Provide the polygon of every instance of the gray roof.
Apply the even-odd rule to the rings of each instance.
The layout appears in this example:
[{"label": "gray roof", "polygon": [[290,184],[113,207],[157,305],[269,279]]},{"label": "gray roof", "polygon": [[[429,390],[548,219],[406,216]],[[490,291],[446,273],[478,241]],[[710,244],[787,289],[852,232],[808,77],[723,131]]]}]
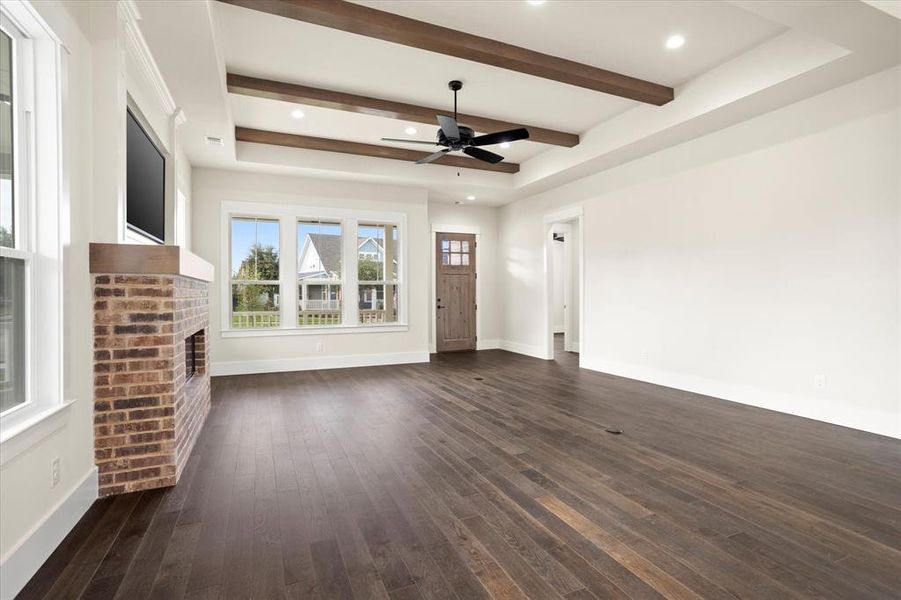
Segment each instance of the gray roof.
[{"label": "gray roof", "polygon": [[[338,273],[341,262],[341,239],[340,235],[311,233],[306,235],[312,244],[318,252],[321,262],[325,270],[330,273]],[[377,239],[368,237],[358,237],[358,246],[367,240],[371,239],[381,248]],[[306,274],[302,272],[301,275]]]},{"label": "gray roof", "polygon": [[307,234],[318,253],[324,269],[330,273],[336,273],[340,271],[341,257],[341,239],[339,235],[325,234]]}]

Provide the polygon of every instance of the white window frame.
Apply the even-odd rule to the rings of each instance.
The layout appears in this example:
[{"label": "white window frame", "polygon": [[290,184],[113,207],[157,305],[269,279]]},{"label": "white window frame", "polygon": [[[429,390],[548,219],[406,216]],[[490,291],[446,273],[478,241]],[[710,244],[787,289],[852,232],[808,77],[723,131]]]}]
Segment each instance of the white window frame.
[{"label": "white window frame", "polygon": [[[383,292],[383,296],[387,296],[387,286],[393,285],[398,287],[398,297],[399,299],[400,285],[398,280],[393,280],[385,277],[381,280],[366,280],[357,282],[357,287],[354,291],[354,295],[355,303],[358,304],[360,286],[382,286]],[[388,227],[396,224],[389,222],[377,222],[361,219],[359,219],[358,227],[362,221],[362,227],[385,227],[386,239],[388,234]],[[391,257],[387,256],[386,250],[387,246],[387,242],[383,245],[379,243],[377,239],[372,238],[376,245],[381,247],[381,251],[384,265],[383,274],[387,276],[389,272],[388,262]],[[401,232],[399,228],[397,234],[398,239],[397,243],[401,244]],[[373,253],[359,253],[359,250],[356,256],[363,255],[369,257]],[[372,301],[376,302],[378,298],[376,289]],[[378,252],[373,257],[378,259]],[[399,313],[397,318],[400,319]]]},{"label": "white window frame", "polygon": [[0,465],[51,431],[61,425],[62,421],[48,418],[71,406],[64,398],[63,363],[63,246],[67,241],[66,195],[67,167],[63,160],[62,141],[64,103],[62,99],[65,77],[65,51],[59,39],[29,3],[21,0],[5,0],[0,7],[4,31],[13,38],[16,45],[14,95],[15,118],[14,199],[16,206],[16,249],[0,249],[2,256],[24,259],[26,263],[26,338],[24,352],[26,363],[26,401],[0,414]]},{"label": "white window frame", "polygon": [[[225,201],[221,202],[220,245],[220,321],[222,337],[260,337],[290,335],[313,335],[408,331],[408,289],[406,273],[407,263],[407,218],[406,213],[335,208],[326,206],[334,200],[322,200],[323,206],[249,202]],[[280,324],[279,328],[236,329],[231,326],[231,218],[243,217],[278,219],[280,223]],[[297,325],[298,293],[298,222],[317,220],[341,223],[343,240],[343,275],[341,281],[343,300],[341,325],[309,325],[301,326]],[[358,315],[357,236],[359,222],[396,225],[398,229],[398,303],[398,322],[378,324],[360,324]]]},{"label": "white window frame", "polygon": [[[242,331],[246,329],[261,330],[276,329],[274,328],[235,328],[231,327],[232,311],[232,291],[234,285],[279,285],[279,309],[278,313],[280,325],[284,318],[283,306],[284,296],[281,286],[283,281],[282,272],[281,250],[284,225],[279,218],[250,214],[236,213],[231,215],[228,220],[228,229],[227,234],[229,251],[227,259],[228,299],[227,312],[229,327],[236,331]],[[233,277],[231,265],[231,221],[236,218],[240,219],[273,221],[279,223],[279,280],[259,280],[237,279]]]},{"label": "white window frame", "polygon": [[[339,325],[343,325],[345,316],[344,305],[347,300],[345,282],[346,276],[347,262],[345,258],[344,237],[346,235],[345,224],[342,219],[327,219],[320,217],[314,218],[298,218],[295,224],[295,236],[296,234],[296,227],[303,223],[312,225],[317,222],[329,224],[335,224],[339,225],[341,232],[342,245],[341,252],[341,277],[337,279],[317,278],[299,279],[298,274],[295,269],[296,287],[302,287],[306,290],[310,285],[327,286],[337,286],[341,288],[342,305],[341,316]],[[305,329],[313,327],[330,327],[338,325],[329,325],[324,326],[316,325],[297,325]],[[299,295],[296,299],[298,306],[301,299]],[[295,324],[298,319],[296,312],[294,316]],[[295,265],[299,262],[295,259]]]}]

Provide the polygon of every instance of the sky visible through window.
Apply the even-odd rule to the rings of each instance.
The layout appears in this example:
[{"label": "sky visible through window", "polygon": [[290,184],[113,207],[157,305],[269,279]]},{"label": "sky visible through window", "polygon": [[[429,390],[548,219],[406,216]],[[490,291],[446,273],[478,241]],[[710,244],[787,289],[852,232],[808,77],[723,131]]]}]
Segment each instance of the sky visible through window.
[{"label": "sky visible through window", "polygon": [[242,261],[251,254],[250,250],[255,243],[263,247],[270,246],[278,253],[279,249],[279,225],[278,221],[235,218],[232,221],[232,245],[231,268],[233,277],[237,274],[241,266]]}]

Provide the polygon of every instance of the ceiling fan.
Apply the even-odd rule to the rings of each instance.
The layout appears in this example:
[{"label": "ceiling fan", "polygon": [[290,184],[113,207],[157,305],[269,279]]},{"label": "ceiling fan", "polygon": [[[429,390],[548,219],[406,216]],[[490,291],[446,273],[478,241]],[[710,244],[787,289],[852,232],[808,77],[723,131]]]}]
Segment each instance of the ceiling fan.
[{"label": "ceiling fan", "polygon": [[483,146],[515,141],[529,138],[529,133],[527,129],[521,128],[475,136],[473,129],[457,122],[457,93],[462,87],[462,81],[455,80],[448,82],[448,86],[454,93],[454,117],[442,115],[437,115],[437,120],[440,127],[437,134],[437,142],[391,138],[380,138],[384,141],[411,143],[445,146],[445,148],[416,161],[416,165],[430,163],[453,151],[460,151],[476,159],[493,164],[501,162],[504,157],[481,148]]}]

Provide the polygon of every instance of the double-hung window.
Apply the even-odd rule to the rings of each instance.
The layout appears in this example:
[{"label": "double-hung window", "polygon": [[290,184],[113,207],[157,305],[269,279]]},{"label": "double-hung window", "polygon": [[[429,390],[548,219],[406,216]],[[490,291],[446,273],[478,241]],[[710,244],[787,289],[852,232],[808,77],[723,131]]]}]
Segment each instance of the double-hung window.
[{"label": "double-hung window", "polygon": [[343,245],[342,222],[314,220],[300,220],[297,225],[298,259],[298,326],[337,325],[342,322]]},{"label": "double-hung window", "polygon": [[32,261],[32,255],[27,238],[27,186],[22,185],[26,180],[18,174],[25,165],[26,154],[23,150],[21,98],[20,82],[16,81],[20,68],[15,59],[20,50],[18,41],[24,38],[5,18],[0,24],[0,414],[27,402],[27,375],[29,303],[27,280]]},{"label": "double-hung window", "polygon": [[398,321],[398,292],[397,259],[398,235],[397,225],[359,222],[358,231],[358,283],[359,322],[363,324],[380,323],[393,323]]},{"label": "double-hung window", "polygon": [[280,236],[278,219],[235,217],[231,221],[230,285],[231,295],[231,327],[237,329],[279,327],[281,293],[279,276]]},{"label": "double-hung window", "polygon": [[406,311],[403,282],[403,244],[404,214],[240,202],[223,202],[224,264],[229,264],[223,315],[223,330],[230,335],[266,334],[357,329],[362,331],[404,326]]},{"label": "double-hung window", "polygon": [[61,145],[61,107],[59,83],[63,81],[61,45],[48,26],[25,2],[0,2],[0,443],[19,434],[63,406],[62,365],[62,253],[60,232],[68,230],[68,222],[61,218],[61,191],[64,185]]}]

